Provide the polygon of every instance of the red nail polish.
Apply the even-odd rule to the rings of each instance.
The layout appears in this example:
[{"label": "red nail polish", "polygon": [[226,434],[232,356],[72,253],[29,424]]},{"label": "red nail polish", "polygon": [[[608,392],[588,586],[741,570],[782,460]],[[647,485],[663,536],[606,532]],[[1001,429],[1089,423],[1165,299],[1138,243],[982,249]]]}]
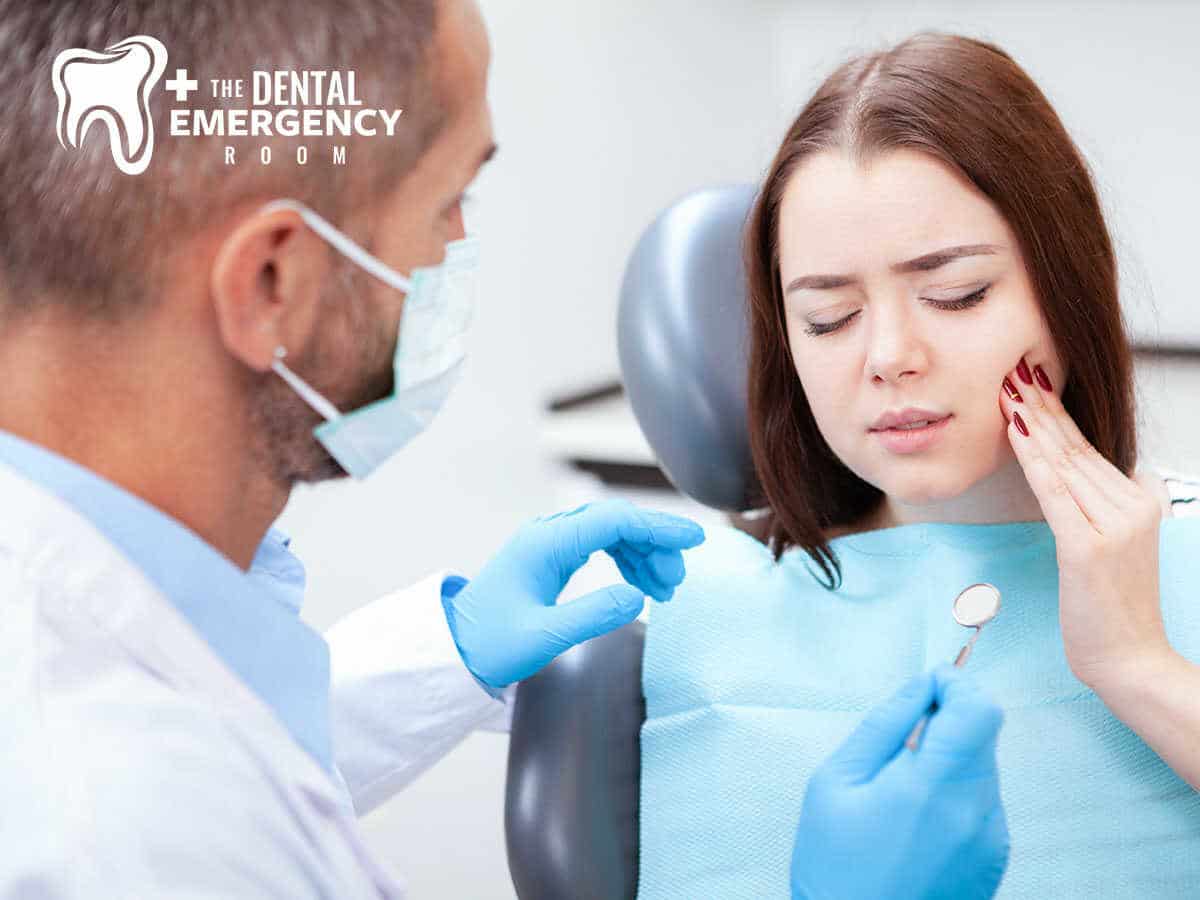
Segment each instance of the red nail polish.
[{"label": "red nail polish", "polygon": [[1019,431],[1025,436],[1029,436],[1029,432],[1018,412],[1014,411],[1013,414],[1013,419]]},{"label": "red nail polish", "polygon": [[1009,378],[1006,376],[1003,380],[1003,387],[1007,395],[1015,402],[1023,402],[1022,398]]},{"label": "red nail polish", "polygon": [[1040,365],[1034,367],[1034,374],[1040,386],[1047,392],[1052,392],[1052,385],[1046,374]]},{"label": "red nail polish", "polygon": [[1033,385],[1033,380],[1031,376],[1030,371],[1023,356],[1017,367],[1017,372],[1021,379],[1027,384]]}]

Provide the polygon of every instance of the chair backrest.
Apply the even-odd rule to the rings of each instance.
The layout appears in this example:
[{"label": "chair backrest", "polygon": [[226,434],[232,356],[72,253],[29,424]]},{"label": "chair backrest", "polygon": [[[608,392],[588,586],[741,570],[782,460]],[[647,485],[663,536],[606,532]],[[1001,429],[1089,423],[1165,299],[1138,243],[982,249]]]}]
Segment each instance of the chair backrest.
[{"label": "chair backrest", "polygon": [[685,197],[663,212],[642,235],[626,267],[618,310],[618,350],[625,389],[640,426],[667,476],[679,490],[711,508],[742,512],[754,507],[759,493],[752,466],[747,429],[747,306],[742,251],[744,226],[756,193],[752,185],[740,185],[700,190]]},{"label": "chair backrest", "polygon": [[512,721],[506,790],[505,823],[509,868],[518,897],[525,900],[634,900],[637,891],[640,729],[646,715],[641,683],[644,626],[638,621],[570,649],[518,687]]},{"label": "chair backrest", "polygon": [[[746,422],[746,325],[741,233],[755,193],[751,185],[704,190],[687,196],[660,215],[639,240],[626,269],[619,302],[618,345],[625,388],[635,414],[662,467],[677,488],[707,506],[733,511],[752,509],[758,490],[751,463]],[[637,893],[640,730],[645,717],[641,672],[644,626],[636,623],[571,649],[518,687],[510,738],[505,815],[509,868],[521,900],[632,900]]]}]

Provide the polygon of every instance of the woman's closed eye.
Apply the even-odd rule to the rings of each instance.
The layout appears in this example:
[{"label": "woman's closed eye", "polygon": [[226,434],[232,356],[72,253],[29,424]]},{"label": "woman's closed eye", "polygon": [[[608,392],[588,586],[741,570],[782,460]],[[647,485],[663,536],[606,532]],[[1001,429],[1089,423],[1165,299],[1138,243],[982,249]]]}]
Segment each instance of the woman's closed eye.
[{"label": "woman's closed eye", "polygon": [[[926,302],[939,309],[953,311],[960,311],[973,307],[982,301],[991,285],[990,283],[969,294],[953,300],[945,301],[938,301],[927,298],[921,298]],[[806,334],[817,336],[823,335],[838,330],[857,315],[857,311],[836,322],[827,324],[811,323],[804,329]]]}]

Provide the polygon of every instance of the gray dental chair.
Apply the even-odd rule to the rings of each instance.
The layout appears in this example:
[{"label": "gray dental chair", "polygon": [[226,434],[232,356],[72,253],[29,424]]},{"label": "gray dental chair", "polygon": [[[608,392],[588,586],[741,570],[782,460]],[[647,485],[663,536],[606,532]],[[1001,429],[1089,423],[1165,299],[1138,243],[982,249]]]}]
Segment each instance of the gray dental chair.
[{"label": "gray dental chair", "polygon": [[[755,192],[751,186],[736,186],[692,193],[663,213],[644,233],[628,264],[621,292],[618,321],[619,354],[625,388],[639,423],[669,480],[681,491],[709,507],[738,512],[751,508],[756,491],[746,429],[746,352],[745,293],[741,255],[742,231]],[[640,730],[646,714],[641,682],[644,625],[635,623],[571,649],[518,688],[513,715],[507,774],[505,822],[509,867],[517,894],[523,900],[618,900],[637,897]]]}]

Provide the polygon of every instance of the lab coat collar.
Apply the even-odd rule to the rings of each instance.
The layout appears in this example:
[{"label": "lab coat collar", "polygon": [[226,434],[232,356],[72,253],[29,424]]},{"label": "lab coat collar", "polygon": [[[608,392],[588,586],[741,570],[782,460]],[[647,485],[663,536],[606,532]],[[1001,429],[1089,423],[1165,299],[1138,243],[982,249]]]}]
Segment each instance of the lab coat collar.
[{"label": "lab coat collar", "polygon": [[[273,530],[258,551],[249,573],[243,571],[179,522],[102,477],[46,449],[0,431],[0,468],[5,472],[5,512],[0,518],[0,540],[17,542],[40,558],[53,557],[61,570],[57,575],[78,585],[79,601],[94,607],[98,623],[116,627],[126,623],[116,582],[131,569],[153,585],[152,595],[169,601],[227,667],[262,699],[299,744],[331,775],[333,764],[329,703],[330,683],[329,650],[324,638],[296,617],[303,588],[303,568],[287,549],[287,538]],[[61,537],[69,532],[88,539],[77,547]],[[9,490],[24,497],[26,509],[18,513]],[[143,622],[144,609],[127,612]],[[13,481],[21,481],[23,490],[10,487]]]}]

